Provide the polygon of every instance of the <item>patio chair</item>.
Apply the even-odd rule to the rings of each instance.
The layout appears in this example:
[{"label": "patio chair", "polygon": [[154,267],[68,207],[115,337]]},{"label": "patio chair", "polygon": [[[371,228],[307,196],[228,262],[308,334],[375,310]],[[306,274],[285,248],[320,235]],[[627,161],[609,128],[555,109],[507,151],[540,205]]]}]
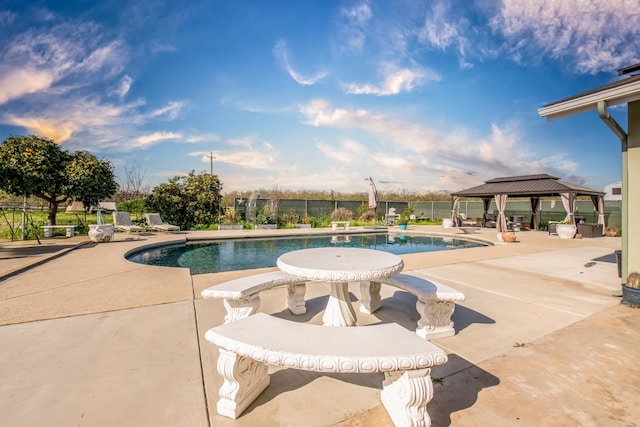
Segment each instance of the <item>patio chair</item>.
[{"label": "patio chair", "polygon": [[115,212],[112,212],[113,222],[114,226],[116,230],[123,230],[129,232],[144,232],[145,228],[138,226],[133,224],[130,217],[130,213],[125,211],[119,211]]},{"label": "patio chair", "polygon": [[486,213],[484,216],[482,227],[492,228],[496,228],[496,216],[493,214]]},{"label": "patio chair", "polygon": [[155,230],[168,232],[169,231],[178,231],[180,230],[179,226],[174,225],[166,223],[162,220],[159,213],[145,213],[147,224],[150,228]]},{"label": "patio chair", "polygon": [[474,227],[477,225],[475,220],[467,218],[465,213],[460,213],[457,218],[458,222],[458,227]]},{"label": "patio chair", "polygon": [[389,208],[388,212],[385,216],[385,225],[395,225],[398,221],[400,217],[400,215],[396,213],[396,209],[394,208]]}]

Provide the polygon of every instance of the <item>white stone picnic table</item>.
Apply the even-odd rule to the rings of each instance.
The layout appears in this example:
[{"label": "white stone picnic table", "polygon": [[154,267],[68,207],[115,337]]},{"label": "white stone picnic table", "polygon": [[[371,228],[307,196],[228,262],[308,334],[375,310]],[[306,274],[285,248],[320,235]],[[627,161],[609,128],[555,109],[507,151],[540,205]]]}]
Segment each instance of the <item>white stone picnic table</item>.
[{"label": "white stone picnic table", "polygon": [[402,259],[396,255],[384,251],[358,248],[316,248],[299,250],[286,253],[278,258],[277,265],[279,269],[289,274],[311,281],[327,282],[331,284],[331,292],[323,318],[324,326],[353,326],[356,322],[356,316],[349,297],[348,286],[349,282],[373,281],[390,277],[400,272],[404,266]]}]

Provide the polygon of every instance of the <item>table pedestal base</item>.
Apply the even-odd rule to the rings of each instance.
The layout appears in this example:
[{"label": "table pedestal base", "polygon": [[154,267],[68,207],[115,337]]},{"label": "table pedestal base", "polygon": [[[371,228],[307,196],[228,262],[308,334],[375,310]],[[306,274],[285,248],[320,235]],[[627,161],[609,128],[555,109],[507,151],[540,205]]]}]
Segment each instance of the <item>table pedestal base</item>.
[{"label": "table pedestal base", "polygon": [[348,288],[348,283],[331,283],[331,293],[323,318],[324,326],[329,326],[340,327],[351,326],[356,323],[356,315],[350,300]]}]

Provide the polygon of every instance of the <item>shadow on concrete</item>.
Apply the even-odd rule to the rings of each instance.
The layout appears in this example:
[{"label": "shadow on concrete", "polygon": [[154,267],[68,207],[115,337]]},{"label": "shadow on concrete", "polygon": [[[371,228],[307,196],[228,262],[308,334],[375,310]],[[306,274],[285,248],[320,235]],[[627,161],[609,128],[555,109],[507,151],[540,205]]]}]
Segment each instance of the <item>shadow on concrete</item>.
[{"label": "shadow on concrete", "polygon": [[615,252],[613,253],[596,258],[593,258],[592,261],[600,262],[604,262],[616,264],[617,262]]},{"label": "shadow on concrete", "polygon": [[61,244],[41,244],[43,245],[24,247],[12,247],[4,249],[0,253],[0,259],[21,258],[51,254],[73,248],[77,246],[77,244],[67,244],[69,245]]},{"label": "shadow on concrete", "polygon": [[271,313],[273,316],[292,321],[299,322],[307,323],[314,317],[325,310],[329,297],[330,296],[323,296],[319,297],[315,297],[305,301],[306,313],[301,315],[294,315],[286,308],[280,311],[275,313]]},{"label": "shadow on concrete", "polygon": [[[322,377],[327,377],[336,379],[344,382],[369,388],[382,390],[382,385],[384,378],[384,374],[380,373],[360,374],[347,374],[314,372],[294,369],[282,369],[270,375],[270,385],[247,409],[243,414],[247,414],[251,412],[256,408],[267,403],[279,395],[288,392],[297,390],[305,386]],[[330,393],[323,396],[315,396],[312,401],[307,401],[306,404],[312,404],[313,400],[320,399],[336,399]],[[336,405],[349,404],[345,401],[341,403],[336,401]]]},{"label": "shadow on concrete", "polygon": [[[276,313],[272,313],[273,316],[292,321],[306,323],[325,310],[328,302],[329,296],[321,296],[305,300],[306,313],[301,315],[294,315],[286,308]],[[353,293],[349,293],[350,301],[354,302],[359,300]],[[354,310],[358,310],[357,304],[354,304]]]},{"label": "shadow on concrete", "polygon": [[[482,390],[500,384],[500,379],[454,354],[449,354],[449,363],[462,367],[462,369],[444,378],[437,377],[437,367],[432,372],[432,379],[434,383],[434,396],[428,405],[428,412],[432,420],[432,426],[448,426],[452,424],[452,414],[470,407],[475,404]],[[314,372],[292,369],[282,369],[271,374],[271,382],[269,387],[251,404],[243,414],[249,414],[255,409],[269,402],[278,396],[284,393],[298,390],[323,377],[327,377],[368,388],[381,390],[384,377],[383,373],[361,374],[339,374]],[[336,399],[336,396],[329,393],[322,396],[316,396],[315,399]]]},{"label": "shadow on concrete", "polygon": [[[417,323],[420,317],[416,309],[417,298],[413,295],[404,291],[396,291],[393,296],[382,301],[382,307],[373,314],[384,323],[394,322],[399,324],[408,330],[415,331]],[[467,327],[472,324],[495,324],[494,320],[480,313],[456,303],[455,311],[452,317],[456,333],[458,333]]]},{"label": "shadow on concrete", "polygon": [[431,417],[433,426],[447,426],[452,425],[451,414],[473,406],[476,402],[481,391],[486,388],[497,386],[500,382],[499,378],[458,356],[454,354],[449,354],[449,360],[446,364],[453,364],[467,367],[455,373],[441,379],[443,383],[439,384],[437,374],[432,374],[432,378],[437,381],[434,384],[434,396],[428,406],[428,412]]},{"label": "shadow on concrete", "polygon": [[464,329],[472,324],[496,324],[495,320],[467,307],[457,304],[452,318],[454,322],[454,327],[457,334]]}]

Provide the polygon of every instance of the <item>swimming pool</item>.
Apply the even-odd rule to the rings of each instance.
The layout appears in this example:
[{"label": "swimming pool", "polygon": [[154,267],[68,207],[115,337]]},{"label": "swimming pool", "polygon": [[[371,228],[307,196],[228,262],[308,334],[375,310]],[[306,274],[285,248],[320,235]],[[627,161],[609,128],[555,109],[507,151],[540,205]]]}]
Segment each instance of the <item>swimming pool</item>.
[{"label": "swimming pool", "polygon": [[228,271],[272,267],[276,266],[277,258],[284,253],[299,249],[342,246],[374,249],[389,252],[397,255],[487,246],[485,243],[455,237],[415,235],[399,235],[383,233],[370,234],[348,235],[322,235],[221,240],[198,241],[145,249],[127,255],[128,260],[138,263],[151,265],[188,268],[193,275]]}]

